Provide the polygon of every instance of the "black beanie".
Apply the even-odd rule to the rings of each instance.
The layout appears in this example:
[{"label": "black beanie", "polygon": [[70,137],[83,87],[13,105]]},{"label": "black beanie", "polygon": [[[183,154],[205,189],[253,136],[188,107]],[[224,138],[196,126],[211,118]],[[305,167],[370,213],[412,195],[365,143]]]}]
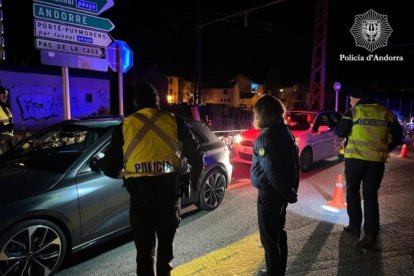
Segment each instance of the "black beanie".
[{"label": "black beanie", "polygon": [[8,91],[4,86],[0,85],[0,94],[6,94],[7,96],[8,92]]},{"label": "black beanie", "polygon": [[150,84],[146,82],[140,82],[138,83],[130,83],[130,88],[132,89],[133,97],[137,106],[137,107],[141,108],[148,107],[158,107],[159,102],[159,98],[157,90]]},{"label": "black beanie", "polygon": [[354,98],[359,98],[357,99],[366,98],[372,96],[371,93],[371,92],[368,88],[364,87],[353,87],[355,88],[351,88],[350,93],[349,95]]}]

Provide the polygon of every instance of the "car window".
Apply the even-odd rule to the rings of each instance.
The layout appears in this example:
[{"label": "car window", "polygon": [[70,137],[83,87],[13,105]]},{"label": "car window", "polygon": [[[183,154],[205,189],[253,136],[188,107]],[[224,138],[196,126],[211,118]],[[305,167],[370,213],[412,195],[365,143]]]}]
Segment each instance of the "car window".
[{"label": "car window", "polygon": [[332,128],[337,126],[342,117],[338,112],[338,114],[336,113],[330,113],[329,116],[329,127],[331,127]]},{"label": "car window", "polygon": [[313,122],[315,115],[311,113],[301,112],[288,112],[286,115],[286,123],[291,130],[305,130],[309,129],[309,128]]},{"label": "car window", "polygon": [[218,137],[209,127],[204,124],[200,122],[195,122],[190,125],[190,129],[194,137],[199,144],[204,144],[202,143],[221,141]]},{"label": "car window", "polygon": [[320,126],[326,126],[330,127],[329,125],[329,121],[328,114],[319,114],[316,119],[315,124],[313,128],[313,131],[317,131]]},{"label": "car window", "polygon": [[17,163],[19,166],[42,171],[59,172],[61,173],[65,171],[105,132],[109,130],[102,128],[92,128],[81,125],[60,125],[34,135],[29,139],[19,145],[8,154],[8,159],[7,163],[11,166]]}]

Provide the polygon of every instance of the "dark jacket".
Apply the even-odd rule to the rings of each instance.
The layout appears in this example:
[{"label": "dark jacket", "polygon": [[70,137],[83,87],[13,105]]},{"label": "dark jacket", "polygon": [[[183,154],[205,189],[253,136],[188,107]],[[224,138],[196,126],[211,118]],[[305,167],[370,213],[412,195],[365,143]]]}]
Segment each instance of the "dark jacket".
[{"label": "dark jacket", "polygon": [[299,184],[300,163],[299,161],[298,148],[295,142],[295,138],[285,124],[280,123],[270,128],[262,129],[260,134],[254,143],[253,154],[253,158],[251,170],[251,175],[252,185],[260,190],[258,192],[276,192],[286,201],[291,203],[296,202],[297,193]]},{"label": "dark jacket", "polygon": [[[402,144],[404,136],[403,137],[403,132],[397,118],[394,119],[390,126],[390,135],[391,139],[389,139],[388,150],[390,151],[394,150],[397,146]],[[353,125],[353,115],[350,109],[343,117],[335,130],[336,136],[343,138],[347,138],[351,133]],[[376,102],[370,97],[362,98],[356,105],[365,104],[373,104]]]}]

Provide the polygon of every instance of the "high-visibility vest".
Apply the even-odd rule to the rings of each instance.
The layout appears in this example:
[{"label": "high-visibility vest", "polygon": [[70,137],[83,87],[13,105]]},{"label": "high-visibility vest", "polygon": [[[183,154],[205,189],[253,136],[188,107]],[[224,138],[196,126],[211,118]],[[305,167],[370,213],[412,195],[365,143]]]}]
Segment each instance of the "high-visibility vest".
[{"label": "high-visibility vest", "polygon": [[123,130],[124,144],[123,148],[124,158],[124,178],[132,177],[153,176],[160,175],[177,171],[180,165],[180,158],[182,146],[178,140],[177,129],[177,124],[175,116],[171,113],[154,108],[145,108],[126,117],[123,123]]},{"label": "high-visibility vest", "polygon": [[[9,125],[11,122],[12,124],[12,119],[13,117],[11,112],[8,107],[4,106],[0,106],[0,123],[1,123],[5,125]],[[13,134],[13,132],[11,131],[2,132],[2,134],[4,134],[12,136]]]},{"label": "high-visibility vest", "polygon": [[377,104],[359,104],[352,108],[351,111],[353,115],[353,124],[351,133],[348,137],[348,141],[345,151],[345,158],[355,158],[370,161],[389,162],[390,158],[388,147],[388,142],[390,130],[390,126],[394,119],[393,115],[389,110],[382,106]]}]

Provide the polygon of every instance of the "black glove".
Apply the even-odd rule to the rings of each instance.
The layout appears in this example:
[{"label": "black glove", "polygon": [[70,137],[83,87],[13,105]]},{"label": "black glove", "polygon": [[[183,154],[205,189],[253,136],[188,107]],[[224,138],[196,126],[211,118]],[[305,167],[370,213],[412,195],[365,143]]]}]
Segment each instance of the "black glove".
[{"label": "black glove", "polygon": [[289,192],[287,200],[289,204],[296,203],[298,200],[298,196],[296,192],[297,191],[294,191],[293,189]]},{"label": "black glove", "polygon": [[14,130],[14,124],[12,123],[9,124],[5,127],[7,127],[7,131],[11,132],[12,131]]}]

